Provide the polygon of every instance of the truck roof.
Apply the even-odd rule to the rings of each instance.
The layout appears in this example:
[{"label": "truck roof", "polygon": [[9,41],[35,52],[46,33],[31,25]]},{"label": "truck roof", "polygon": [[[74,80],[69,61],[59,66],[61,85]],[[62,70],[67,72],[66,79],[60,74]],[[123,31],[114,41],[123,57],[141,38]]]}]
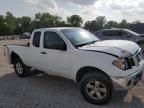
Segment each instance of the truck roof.
[{"label": "truck roof", "polygon": [[51,28],[45,28],[35,29],[36,31],[39,30],[57,30],[60,31],[58,30],[69,29],[81,29],[77,27],[53,27]]},{"label": "truck roof", "polygon": [[108,29],[102,29],[98,31],[108,31],[111,30],[109,31],[114,30],[127,30],[129,29],[121,28],[112,28]]}]

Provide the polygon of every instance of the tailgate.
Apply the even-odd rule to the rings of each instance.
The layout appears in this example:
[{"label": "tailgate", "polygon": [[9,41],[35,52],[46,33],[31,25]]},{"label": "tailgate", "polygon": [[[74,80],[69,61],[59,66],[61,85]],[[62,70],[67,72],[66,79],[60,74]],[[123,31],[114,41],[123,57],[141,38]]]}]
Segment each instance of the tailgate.
[{"label": "tailgate", "polygon": [[6,58],[6,60],[9,66],[11,64],[10,61],[11,61],[10,58],[10,50],[7,45],[4,45],[3,48],[4,55]]}]

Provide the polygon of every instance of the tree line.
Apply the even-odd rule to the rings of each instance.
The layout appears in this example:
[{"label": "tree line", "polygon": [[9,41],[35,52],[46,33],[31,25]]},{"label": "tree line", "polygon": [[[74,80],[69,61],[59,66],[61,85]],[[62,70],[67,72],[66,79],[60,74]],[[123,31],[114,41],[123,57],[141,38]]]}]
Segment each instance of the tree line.
[{"label": "tree line", "polygon": [[[91,31],[96,31],[105,28],[113,28],[111,27],[118,28],[128,28],[130,23],[129,23],[124,19],[120,22],[119,23],[115,21],[107,21],[105,16],[100,16],[95,19],[96,20],[90,21],[86,21],[84,25],[83,23],[83,19],[78,15],[74,15],[67,17],[67,19],[66,21],[61,18],[61,17],[54,15],[53,15],[49,13],[36,13],[34,17],[35,18],[28,17],[30,16],[15,17],[11,12],[7,12],[6,15],[0,15],[0,35],[19,35],[26,32],[30,32],[34,29],[42,28],[55,27],[83,27],[88,30]],[[138,21],[136,21],[132,23],[141,23]]]}]

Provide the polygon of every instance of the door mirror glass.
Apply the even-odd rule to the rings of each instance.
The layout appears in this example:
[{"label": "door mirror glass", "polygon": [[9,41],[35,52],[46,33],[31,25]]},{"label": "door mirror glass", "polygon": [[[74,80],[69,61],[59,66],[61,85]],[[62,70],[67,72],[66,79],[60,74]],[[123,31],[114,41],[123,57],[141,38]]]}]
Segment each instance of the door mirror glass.
[{"label": "door mirror glass", "polygon": [[65,43],[64,43],[60,45],[56,44],[58,45],[55,45],[55,49],[65,51],[67,50],[67,47]]}]

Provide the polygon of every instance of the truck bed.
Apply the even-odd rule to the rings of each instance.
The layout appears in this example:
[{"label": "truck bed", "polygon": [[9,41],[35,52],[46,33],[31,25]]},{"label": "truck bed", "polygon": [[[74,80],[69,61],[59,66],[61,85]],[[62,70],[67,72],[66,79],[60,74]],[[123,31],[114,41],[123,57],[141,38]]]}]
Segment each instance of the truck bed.
[{"label": "truck bed", "polygon": [[28,41],[29,43],[29,39],[22,39],[20,40],[6,40],[0,41],[0,45],[3,45],[1,46],[6,45],[20,45],[28,47],[27,46]]},{"label": "truck bed", "polygon": [[[24,45],[18,44],[8,44],[10,45],[21,46],[25,47],[29,47],[29,46],[28,42],[27,44],[22,44]],[[3,46],[8,46],[6,45],[5,45]]]}]

